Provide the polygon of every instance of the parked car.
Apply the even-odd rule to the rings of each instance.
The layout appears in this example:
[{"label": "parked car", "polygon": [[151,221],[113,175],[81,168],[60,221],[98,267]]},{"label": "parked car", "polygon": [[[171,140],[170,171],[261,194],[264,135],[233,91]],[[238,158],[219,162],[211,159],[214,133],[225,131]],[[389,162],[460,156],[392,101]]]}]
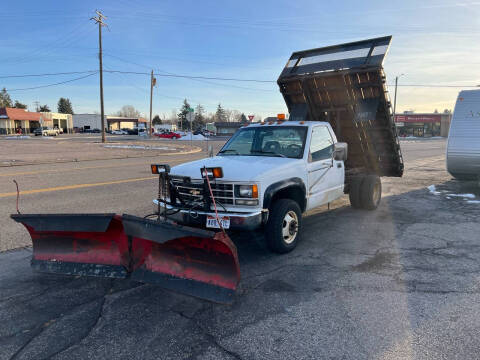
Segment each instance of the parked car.
[{"label": "parked car", "polygon": [[64,132],[63,128],[55,127],[54,126],[54,130],[57,130],[59,134],[63,134]]},{"label": "parked car", "polygon": [[124,130],[120,130],[122,129],[118,130],[112,130],[112,132],[111,133],[115,135],[128,135],[128,132]]},{"label": "parked car", "polygon": [[176,139],[182,138],[181,137],[181,135],[177,133],[173,132],[165,132],[163,133],[157,134],[155,135],[161,138]]},{"label": "parked car", "polygon": [[55,129],[50,128],[45,127],[41,128],[36,128],[33,133],[37,136],[41,135],[42,136],[57,136],[59,135],[59,131],[56,127]]}]

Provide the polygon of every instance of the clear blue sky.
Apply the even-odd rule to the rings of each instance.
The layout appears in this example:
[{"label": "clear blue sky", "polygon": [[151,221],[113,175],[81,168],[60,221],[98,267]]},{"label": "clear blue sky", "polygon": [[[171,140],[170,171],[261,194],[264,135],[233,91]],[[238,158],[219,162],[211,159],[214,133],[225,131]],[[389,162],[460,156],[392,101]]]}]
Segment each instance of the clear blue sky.
[{"label": "clear blue sky", "polygon": [[[93,70],[98,69],[98,28],[90,19],[98,8],[108,17],[109,30],[103,29],[104,69],[114,70],[167,73],[276,80],[290,54],[294,51],[383,35],[393,35],[393,42],[385,63],[388,83],[393,83],[394,77],[405,72],[399,84],[479,85],[480,81],[479,67],[480,61],[480,2],[468,0],[456,2],[452,0],[426,1],[290,1],[277,0],[261,1],[166,1],[121,0],[109,1],[44,1],[20,0],[3,3],[2,28],[0,35],[0,75],[6,75]],[[169,116],[173,109],[178,109],[184,97],[194,106],[200,102],[208,111],[213,111],[219,102],[227,108],[267,116],[286,111],[276,83],[266,84],[192,80],[160,77],[154,92],[154,113]],[[33,108],[35,100],[54,109],[60,96],[71,98],[76,113],[99,111],[98,76],[94,76],[59,86],[27,91],[11,91],[9,95]],[[149,76],[104,74],[106,114],[119,110],[122,105],[133,105],[144,114],[148,114]],[[397,110],[432,111],[452,107],[459,89],[403,88],[399,90]],[[83,76],[79,74],[33,78],[0,79],[0,87],[15,89],[54,83]]]}]

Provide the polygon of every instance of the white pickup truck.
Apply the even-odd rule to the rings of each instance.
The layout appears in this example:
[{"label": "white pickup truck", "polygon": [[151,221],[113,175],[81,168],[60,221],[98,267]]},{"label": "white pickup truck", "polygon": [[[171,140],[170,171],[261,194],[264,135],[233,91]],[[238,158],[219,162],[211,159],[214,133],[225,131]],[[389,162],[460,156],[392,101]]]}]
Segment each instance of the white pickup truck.
[{"label": "white pickup truck", "polygon": [[[173,183],[186,204],[191,204],[191,209],[180,210],[174,217],[181,223],[215,228],[219,227],[214,212],[201,210],[201,192],[199,188],[203,187],[200,168],[221,168],[222,178],[216,178],[211,184],[223,228],[251,230],[264,226],[267,241],[272,250],[279,252],[291,251],[297,244],[302,223],[302,213],[328,203],[344,195],[345,177],[345,169],[344,162],[347,157],[347,144],[338,142],[330,124],[323,122],[284,122],[280,121],[272,124],[266,123],[250,125],[242,128],[226,143],[217,156],[187,163],[173,167],[170,174]],[[378,206],[381,196],[381,184],[379,176],[371,175],[364,178],[360,186],[350,193],[356,206],[373,210]],[[191,178],[190,184],[183,184],[181,178]]]},{"label": "white pickup truck", "polygon": [[[219,228],[212,199],[201,169],[208,169],[212,176],[211,186],[222,228],[249,230],[263,227],[267,243],[273,251],[281,253],[290,251],[297,245],[301,231],[303,213],[333,201],[348,193],[352,207],[370,210],[376,209],[381,199],[381,176],[403,176],[403,161],[388,98],[385,78],[381,64],[392,37],[384,37],[330,47],[293,53],[277,82],[290,112],[289,122],[282,120],[250,124],[239,129],[215,156],[165,169],[165,174],[161,176],[158,201],[160,211],[170,216],[180,223],[206,228]],[[352,50],[360,58],[351,58]]]}]

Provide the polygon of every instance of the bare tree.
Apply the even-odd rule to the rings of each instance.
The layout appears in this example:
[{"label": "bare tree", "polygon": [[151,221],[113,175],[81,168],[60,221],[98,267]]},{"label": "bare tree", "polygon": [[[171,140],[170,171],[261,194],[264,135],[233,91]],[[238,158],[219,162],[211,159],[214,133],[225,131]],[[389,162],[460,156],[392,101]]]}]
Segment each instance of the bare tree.
[{"label": "bare tree", "polygon": [[140,117],[140,111],[139,111],[134,107],[130,105],[125,105],[121,108],[122,109],[115,114],[116,115],[122,117],[132,118],[136,118]]}]

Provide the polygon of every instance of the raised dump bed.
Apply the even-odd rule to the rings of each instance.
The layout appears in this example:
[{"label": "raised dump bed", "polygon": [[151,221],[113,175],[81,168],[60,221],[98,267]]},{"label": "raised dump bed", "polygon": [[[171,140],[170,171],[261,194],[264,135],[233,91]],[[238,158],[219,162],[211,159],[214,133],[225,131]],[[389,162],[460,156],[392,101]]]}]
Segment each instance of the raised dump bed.
[{"label": "raised dump bed", "polygon": [[277,81],[288,108],[291,120],[329,121],[339,141],[348,143],[348,159],[346,163],[347,178],[357,174],[368,173],[384,176],[402,176],[404,167],[399,143],[393,118],[382,64],[391,41],[391,36],[383,37],[293,53]]}]

